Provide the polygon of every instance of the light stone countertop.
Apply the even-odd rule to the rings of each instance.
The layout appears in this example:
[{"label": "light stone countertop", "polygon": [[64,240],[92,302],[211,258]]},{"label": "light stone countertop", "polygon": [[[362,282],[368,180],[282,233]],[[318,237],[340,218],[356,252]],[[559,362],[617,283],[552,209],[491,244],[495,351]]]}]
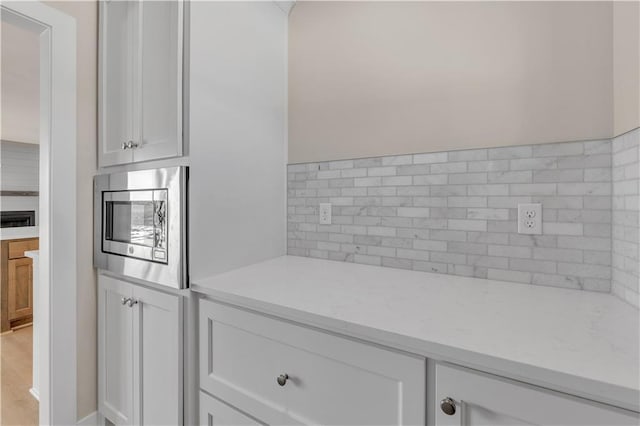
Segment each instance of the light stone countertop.
[{"label": "light stone countertop", "polygon": [[24,253],[25,257],[28,257],[38,261],[39,257],[39,250],[33,250],[29,251],[25,251]]},{"label": "light stone countertop", "polygon": [[0,228],[0,240],[9,240],[27,238],[35,238],[39,237],[39,226],[31,226],[29,227],[22,227],[4,228]]},{"label": "light stone countertop", "polygon": [[191,289],[217,300],[414,353],[436,360],[456,363],[640,412],[640,311],[608,294],[502,282],[482,279],[404,270],[290,256],[284,256],[205,279],[194,279]]}]

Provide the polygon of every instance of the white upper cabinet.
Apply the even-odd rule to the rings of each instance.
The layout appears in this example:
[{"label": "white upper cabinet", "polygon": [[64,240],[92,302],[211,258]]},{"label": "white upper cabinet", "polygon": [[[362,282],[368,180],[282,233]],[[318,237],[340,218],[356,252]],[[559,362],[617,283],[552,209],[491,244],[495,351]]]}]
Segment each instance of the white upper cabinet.
[{"label": "white upper cabinet", "polygon": [[99,167],[178,156],[182,155],[183,43],[183,2],[179,0],[165,1],[122,1],[108,0],[100,3],[99,126]]},{"label": "white upper cabinet", "polygon": [[141,75],[140,84],[141,98],[140,145],[133,150],[134,161],[142,161],[182,155],[182,76],[183,4],[178,1],[146,1],[140,3],[142,8],[141,42]]},{"label": "white upper cabinet", "polygon": [[139,10],[135,3],[123,1],[99,2],[100,10],[99,105],[99,166],[105,166],[133,162],[133,150],[123,149],[126,143],[136,138],[133,133],[134,101],[134,49],[135,31],[134,24]]}]

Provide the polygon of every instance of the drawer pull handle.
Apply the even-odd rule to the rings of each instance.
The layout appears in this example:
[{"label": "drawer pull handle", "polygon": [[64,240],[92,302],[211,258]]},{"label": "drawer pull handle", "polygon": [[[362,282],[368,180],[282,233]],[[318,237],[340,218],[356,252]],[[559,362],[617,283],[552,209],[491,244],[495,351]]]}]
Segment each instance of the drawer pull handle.
[{"label": "drawer pull handle", "polygon": [[440,403],[440,407],[443,412],[447,415],[451,416],[455,414],[456,410],[456,405],[454,400],[448,397],[445,397]]},{"label": "drawer pull handle", "polygon": [[284,373],[286,374],[281,374],[281,375],[277,377],[277,383],[281,386],[285,386],[289,378],[288,374]]}]

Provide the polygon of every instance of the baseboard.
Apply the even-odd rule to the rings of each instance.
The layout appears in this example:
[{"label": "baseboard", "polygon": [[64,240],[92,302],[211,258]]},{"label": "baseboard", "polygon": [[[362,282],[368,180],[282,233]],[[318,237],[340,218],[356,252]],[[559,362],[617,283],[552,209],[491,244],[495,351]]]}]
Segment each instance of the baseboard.
[{"label": "baseboard", "polygon": [[37,390],[32,387],[32,388],[29,389],[29,393],[38,401],[39,401],[39,394]]},{"label": "baseboard", "polygon": [[12,330],[15,331],[28,327],[32,326],[33,324],[33,322],[32,321],[12,327]]},{"label": "baseboard", "polygon": [[98,419],[97,412],[93,412],[87,416],[77,422],[77,425],[82,426],[97,426],[98,424]]}]

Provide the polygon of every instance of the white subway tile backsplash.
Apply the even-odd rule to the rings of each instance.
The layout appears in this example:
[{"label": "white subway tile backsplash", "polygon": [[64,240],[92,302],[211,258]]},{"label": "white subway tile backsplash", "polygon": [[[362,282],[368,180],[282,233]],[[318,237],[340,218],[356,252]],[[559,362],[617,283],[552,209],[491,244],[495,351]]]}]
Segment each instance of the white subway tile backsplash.
[{"label": "white subway tile backsplash", "polygon": [[557,159],[552,157],[553,158],[526,158],[511,160],[510,163],[510,170],[544,170],[553,169],[557,168]]},{"label": "white subway tile backsplash", "polygon": [[388,177],[383,177],[382,180],[382,185],[385,186],[401,186],[412,185],[413,180],[411,176],[390,176]]},{"label": "white subway tile backsplash", "polygon": [[[638,266],[639,215],[638,211],[640,163],[637,131],[611,141],[607,140],[404,155],[292,165],[288,166],[289,222],[288,245],[290,254],[391,267],[487,278],[516,282],[605,292],[609,291],[637,305],[639,291]],[[518,235],[516,223],[517,205],[524,203],[543,203],[543,235]],[[318,225],[317,209],[320,202],[334,203],[333,226]]]},{"label": "white subway tile backsplash", "polygon": [[339,161],[335,161],[329,162],[329,169],[353,169],[354,165],[353,160],[341,160]]},{"label": "white subway tile backsplash", "polygon": [[431,169],[429,165],[425,165],[419,164],[421,165],[404,165],[397,168],[397,175],[426,175],[430,173]]},{"label": "white subway tile backsplash", "polygon": [[462,173],[458,174],[452,174],[448,176],[448,184],[469,184],[473,183],[478,184],[483,184],[487,183],[487,173]]},{"label": "white subway tile backsplash", "polygon": [[[640,206],[637,196],[638,192],[640,169],[640,128],[613,139],[612,146],[612,167],[611,171],[612,181],[612,230],[611,285],[613,294],[635,306],[640,308],[640,220]],[[592,233],[598,230],[592,229]]]},{"label": "white subway tile backsplash", "polygon": [[436,163],[443,163],[448,161],[448,152],[442,152],[440,153],[435,153],[417,154],[413,155],[413,164]]},{"label": "white subway tile backsplash", "polygon": [[488,158],[492,160],[499,159],[529,158],[532,157],[532,146],[518,146],[516,147],[507,147],[490,149],[488,152]]},{"label": "white subway tile backsplash", "polygon": [[498,184],[476,185],[468,185],[468,195],[481,195],[490,196],[509,195],[509,186],[505,184]]},{"label": "white subway tile backsplash", "polygon": [[487,232],[487,220],[465,220],[449,219],[448,222],[448,228],[454,230],[477,231],[482,231]]},{"label": "white subway tile backsplash", "polygon": [[435,174],[442,173],[446,174],[449,173],[463,173],[467,171],[467,162],[448,162],[444,163],[432,164],[430,168],[431,172]]},{"label": "white subway tile backsplash", "polygon": [[354,181],[354,185],[357,187],[363,186],[366,187],[377,187],[382,185],[382,178],[380,177],[370,177],[368,178],[355,178]]},{"label": "white subway tile backsplash", "polygon": [[397,209],[397,215],[401,217],[429,217],[430,212],[429,208],[419,207],[402,207]]},{"label": "white subway tile backsplash", "polygon": [[447,183],[448,176],[445,174],[438,174],[436,175],[414,176],[413,179],[413,185],[443,185]]},{"label": "white subway tile backsplash", "polygon": [[469,150],[455,151],[449,152],[448,156],[448,160],[453,162],[462,161],[472,161],[487,160],[488,156],[488,151],[485,149],[476,149],[474,150]]},{"label": "white subway tile backsplash", "polygon": [[583,154],[584,150],[584,144],[579,142],[572,142],[570,143],[542,144],[542,145],[533,146],[532,153],[533,157],[553,157],[571,155],[578,155]]},{"label": "white subway tile backsplash", "polygon": [[399,156],[391,156],[382,158],[382,165],[385,166],[391,166],[391,165],[395,166],[411,164],[413,163],[413,155],[401,155]]},{"label": "white subway tile backsplash", "polygon": [[473,161],[468,164],[468,172],[484,172],[505,171],[509,170],[509,160],[489,160],[487,161]]},{"label": "white subway tile backsplash", "polygon": [[488,172],[488,183],[532,183],[532,171],[502,171],[500,172]]},{"label": "white subway tile backsplash", "polygon": [[543,224],[544,233],[554,235],[575,235],[579,236],[584,234],[583,227],[582,223],[573,223],[547,222]]},{"label": "white subway tile backsplash", "polygon": [[570,182],[582,182],[584,179],[584,173],[582,169],[559,169],[557,170],[536,170],[533,174],[533,181],[536,183],[547,183]]}]

